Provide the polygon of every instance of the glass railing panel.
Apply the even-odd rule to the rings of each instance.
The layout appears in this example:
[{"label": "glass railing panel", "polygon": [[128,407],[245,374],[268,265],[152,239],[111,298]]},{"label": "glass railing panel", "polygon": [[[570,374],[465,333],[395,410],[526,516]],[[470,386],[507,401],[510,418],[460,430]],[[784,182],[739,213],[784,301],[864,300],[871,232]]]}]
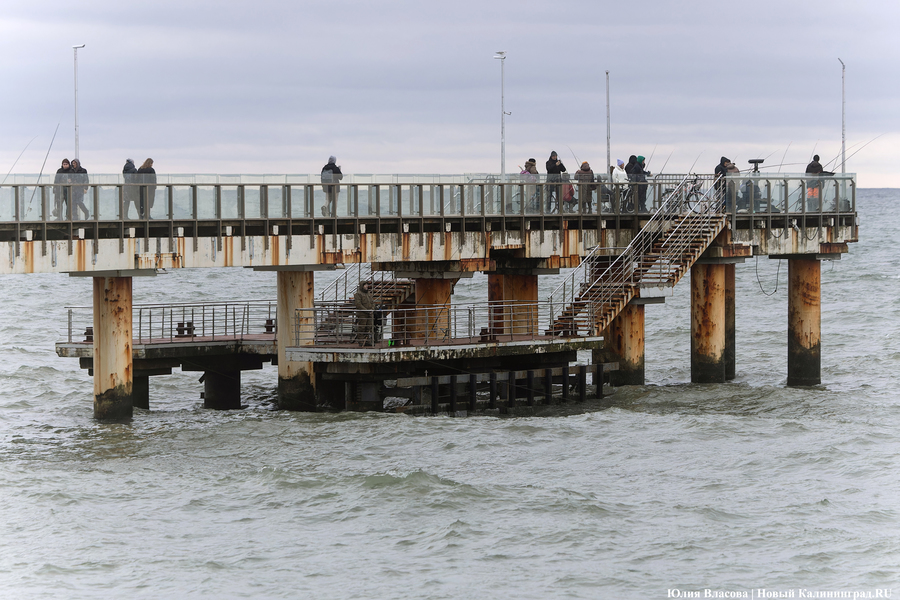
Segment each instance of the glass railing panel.
[{"label": "glass railing panel", "polygon": [[0,221],[9,222],[14,221],[15,215],[15,195],[16,188],[13,186],[2,186],[0,189]]},{"label": "glass railing panel", "polygon": [[[256,219],[264,217],[261,198],[260,185],[244,185],[243,189],[244,203],[244,217],[248,219]],[[258,175],[257,178],[262,179]]]},{"label": "glass railing panel", "polygon": [[461,216],[464,199],[464,191],[466,186],[456,185],[448,185],[444,187],[444,212],[445,216]]},{"label": "glass railing panel", "polygon": [[242,216],[239,209],[239,188],[236,186],[220,185],[221,203],[221,219],[236,219]]},{"label": "glass railing panel", "polygon": [[197,203],[197,219],[204,220],[217,218],[216,207],[216,187],[211,185],[196,185]]},{"label": "glass railing panel", "polygon": [[289,185],[290,195],[290,218],[297,219],[310,218],[312,214],[308,207],[310,206],[313,186],[303,185]]},{"label": "glass railing panel", "polygon": [[269,218],[283,218],[287,213],[285,187],[282,185],[268,185],[264,187],[266,198],[266,205],[267,210],[265,216]]},{"label": "glass railing panel", "polygon": [[46,186],[24,185],[19,187],[19,221],[24,222],[43,221],[45,213],[50,218],[50,209],[46,205],[51,202],[45,199],[41,190]]},{"label": "glass railing panel", "polygon": [[193,194],[191,186],[181,185],[176,185],[172,187],[173,193],[173,218],[182,220],[193,219]]},{"label": "glass railing panel", "polygon": [[[120,220],[122,217],[119,210],[119,201],[120,185],[110,186],[99,185],[101,186],[93,186],[89,194],[91,196],[96,189],[97,199],[97,206],[99,210],[97,219],[103,221]],[[89,206],[93,213],[93,198]]]},{"label": "glass railing panel", "polygon": [[376,187],[371,185],[357,185],[356,188],[358,207],[358,212],[360,217],[376,215],[375,205],[375,193]]}]

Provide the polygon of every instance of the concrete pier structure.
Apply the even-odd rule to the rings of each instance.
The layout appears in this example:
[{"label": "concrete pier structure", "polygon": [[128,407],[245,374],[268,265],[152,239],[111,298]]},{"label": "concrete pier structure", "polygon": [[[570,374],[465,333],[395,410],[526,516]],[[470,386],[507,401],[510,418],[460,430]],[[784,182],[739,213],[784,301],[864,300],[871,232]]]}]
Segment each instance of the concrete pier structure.
[{"label": "concrete pier structure", "polygon": [[819,259],[793,258],[788,260],[788,339],[787,386],[807,386],[821,384],[821,269]]},{"label": "concrete pier structure", "polygon": [[697,263],[691,269],[691,382],[696,383],[724,383],[726,379],[726,334],[725,265],[721,264]]},{"label": "concrete pier structure", "polygon": [[132,418],[133,410],[132,306],[132,278],[128,276],[93,277],[93,298],[94,318],[93,325],[94,417],[99,420],[127,420]]},{"label": "concrete pier structure", "polygon": [[725,274],[725,352],[724,358],[725,362],[725,381],[735,380],[736,374],[736,266],[734,263],[724,264]]},{"label": "concrete pier structure", "polygon": [[[149,378],[176,369],[203,372],[204,407],[223,409],[240,407],[240,371],[278,363],[277,406],[296,410],[378,410],[399,379],[456,377],[469,396],[450,403],[459,411],[481,401],[472,377],[523,371],[525,375],[494,381],[497,401],[511,381],[513,405],[537,403],[559,381],[541,374],[545,369],[578,370],[579,351],[592,350],[595,366],[617,364],[611,383],[644,384],[644,307],[656,288],[670,288],[691,270],[691,381],[722,382],[735,378],[736,354],[734,263],[756,255],[792,260],[788,385],[814,385],[820,381],[818,278],[800,263],[840,256],[857,237],[854,177],[837,175],[825,182],[815,207],[807,203],[808,176],[758,174],[759,203],[721,202],[713,177],[659,175],[647,184],[648,211],[602,201],[561,213],[542,202],[529,202],[530,193],[518,179],[446,176],[347,176],[335,198],[335,214],[320,212],[326,201],[318,176],[191,176],[160,180],[153,219],[134,221],[121,217],[122,182],[92,178],[93,213],[86,221],[27,220],[19,204],[34,182],[0,186],[0,273],[69,273],[101,280],[89,318],[70,319],[68,341],[57,346],[60,356],[74,356],[94,375],[97,418],[127,418],[134,407],[151,407]],[[146,272],[209,267],[243,267],[277,272],[278,302],[211,302],[200,305],[135,305],[117,280],[135,268]],[[487,274],[486,296],[454,304],[454,283],[477,272]],[[314,270],[344,268],[339,284],[327,298],[315,296]],[[378,309],[370,318],[354,307],[352,296],[361,281],[371,282]],[[383,330],[367,348],[358,341],[359,322],[381,323]],[[568,268],[548,296],[538,293],[541,275],[557,273]],[[81,341],[80,331],[94,323],[97,340]],[[108,327],[130,307],[135,321]],[[437,396],[449,398],[450,380],[439,379]],[[124,360],[130,326],[132,365]],[[726,189],[736,194],[742,180],[736,177]],[[52,195],[52,179],[46,180],[42,194]]]},{"label": "concrete pier structure", "polygon": [[[618,370],[610,373],[610,384],[614,386],[631,385],[645,385],[645,304],[638,298],[628,304],[612,321],[604,333],[605,347],[606,351],[604,355],[606,361],[618,363]],[[604,362],[595,355],[594,362],[598,363]]]},{"label": "concrete pier structure", "polygon": [[303,330],[313,327],[313,312],[298,310],[313,308],[315,296],[314,270],[286,270],[277,270],[277,325],[280,335],[276,335],[278,351],[278,406],[283,409],[294,410],[314,410],[316,406],[316,380],[313,363],[308,361],[292,361],[287,358],[286,349],[294,342],[292,333],[296,327]]},{"label": "concrete pier structure", "polygon": [[537,312],[535,308],[538,301],[538,274],[509,274],[493,272],[488,274],[488,301],[493,305],[491,316],[490,334],[494,336],[514,335],[530,335],[537,332]]}]

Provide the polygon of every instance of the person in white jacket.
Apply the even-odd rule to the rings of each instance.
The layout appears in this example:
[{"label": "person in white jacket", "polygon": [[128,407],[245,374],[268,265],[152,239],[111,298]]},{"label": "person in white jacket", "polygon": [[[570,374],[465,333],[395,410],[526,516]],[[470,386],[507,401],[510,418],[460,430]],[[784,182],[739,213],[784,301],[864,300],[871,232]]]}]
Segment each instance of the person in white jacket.
[{"label": "person in white jacket", "polygon": [[612,170],[612,181],[614,185],[612,200],[614,212],[619,212],[619,208],[624,206],[624,200],[629,190],[628,184],[629,180],[628,175],[624,169],[625,162],[618,158],[616,167]]}]

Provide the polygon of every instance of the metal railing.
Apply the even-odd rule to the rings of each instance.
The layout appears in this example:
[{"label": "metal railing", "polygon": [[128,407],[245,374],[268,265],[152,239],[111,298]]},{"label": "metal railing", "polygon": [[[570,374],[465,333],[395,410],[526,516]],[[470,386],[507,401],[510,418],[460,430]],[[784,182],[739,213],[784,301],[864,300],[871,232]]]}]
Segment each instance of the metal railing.
[{"label": "metal railing", "polygon": [[[549,299],[552,316],[551,332],[561,336],[599,335],[619,308],[633,296],[633,289],[642,283],[661,286],[671,281],[695,235],[708,228],[714,216],[719,215],[724,198],[715,192],[715,186],[706,185],[703,178],[687,176],[663,196],[661,205],[642,229],[621,254],[607,264],[601,261],[600,247],[594,248],[571,274],[551,292]],[[651,250],[664,231],[668,239],[659,247],[661,251],[648,259]],[[715,183],[715,179],[707,179],[707,183]]]},{"label": "metal railing", "polygon": [[[132,336],[134,343],[168,343],[180,341],[190,341],[200,337],[205,341],[230,340],[241,340],[249,336],[257,336],[263,334],[275,334],[277,302],[265,300],[179,304],[142,304],[133,306]],[[93,307],[68,307],[68,326],[65,335],[68,343],[92,341],[93,332]]]},{"label": "metal railing", "polygon": [[325,304],[341,304],[351,300],[362,281],[369,281],[372,285],[373,292],[377,294],[387,293],[398,284],[407,284],[412,285],[412,280],[397,278],[394,271],[373,271],[370,263],[354,263],[347,266],[345,270],[325,287],[317,296],[317,302]]},{"label": "metal railing", "polygon": [[525,341],[548,337],[542,333],[550,322],[550,304],[545,302],[490,302],[455,306],[423,305],[408,309],[356,310],[341,305],[321,306],[296,311],[293,327],[293,338],[296,346],[343,347],[372,346],[380,347],[425,346]]},{"label": "metal railing", "polygon": [[[497,176],[349,176],[334,189],[335,211],[331,210],[325,188],[314,176],[159,176],[156,186],[122,183],[121,176],[91,175],[88,185],[56,185],[47,177],[23,183],[22,176],[13,177],[13,183],[0,184],[0,223],[106,222],[197,221],[350,218],[355,219],[388,218],[542,216],[571,215],[611,217],[653,213],[662,203],[669,188],[685,176],[656,175],[644,183],[614,184],[604,179],[586,185],[577,181],[547,182],[545,175],[528,182],[513,174],[504,180]],[[813,214],[856,213],[854,175],[815,176],[750,174],[728,176],[723,182],[727,211],[737,216],[745,212],[764,214]],[[144,193],[149,210],[138,216],[140,193]],[[642,211],[634,196],[645,196],[646,211]],[[76,211],[77,200],[85,207]]]}]

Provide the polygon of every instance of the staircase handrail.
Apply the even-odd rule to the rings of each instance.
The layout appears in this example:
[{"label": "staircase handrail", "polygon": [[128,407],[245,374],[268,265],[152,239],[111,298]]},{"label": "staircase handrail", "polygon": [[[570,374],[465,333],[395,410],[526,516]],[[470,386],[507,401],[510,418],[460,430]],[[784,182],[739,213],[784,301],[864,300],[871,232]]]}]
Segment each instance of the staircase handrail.
[{"label": "staircase handrail", "polygon": [[[672,218],[679,215],[685,194],[698,176],[688,175],[669,193],[647,223],[628,245],[625,250],[614,259],[599,276],[592,276],[592,267],[602,249],[599,245],[592,250],[569,276],[550,293],[549,300],[551,307],[551,323],[555,323],[557,319],[567,307],[573,306],[578,302],[592,314],[620,293],[627,292],[627,286],[633,284],[636,271],[641,259],[651,248],[658,234],[667,228]],[[699,210],[708,212],[713,202],[703,201],[699,203]],[[599,289],[586,301],[580,299],[587,292],[599,285]],[[599,331],[593,330],[598,324],[592,319],[591,334],[598,335]],[[709,199],[708,192],[703,197]]]}]

